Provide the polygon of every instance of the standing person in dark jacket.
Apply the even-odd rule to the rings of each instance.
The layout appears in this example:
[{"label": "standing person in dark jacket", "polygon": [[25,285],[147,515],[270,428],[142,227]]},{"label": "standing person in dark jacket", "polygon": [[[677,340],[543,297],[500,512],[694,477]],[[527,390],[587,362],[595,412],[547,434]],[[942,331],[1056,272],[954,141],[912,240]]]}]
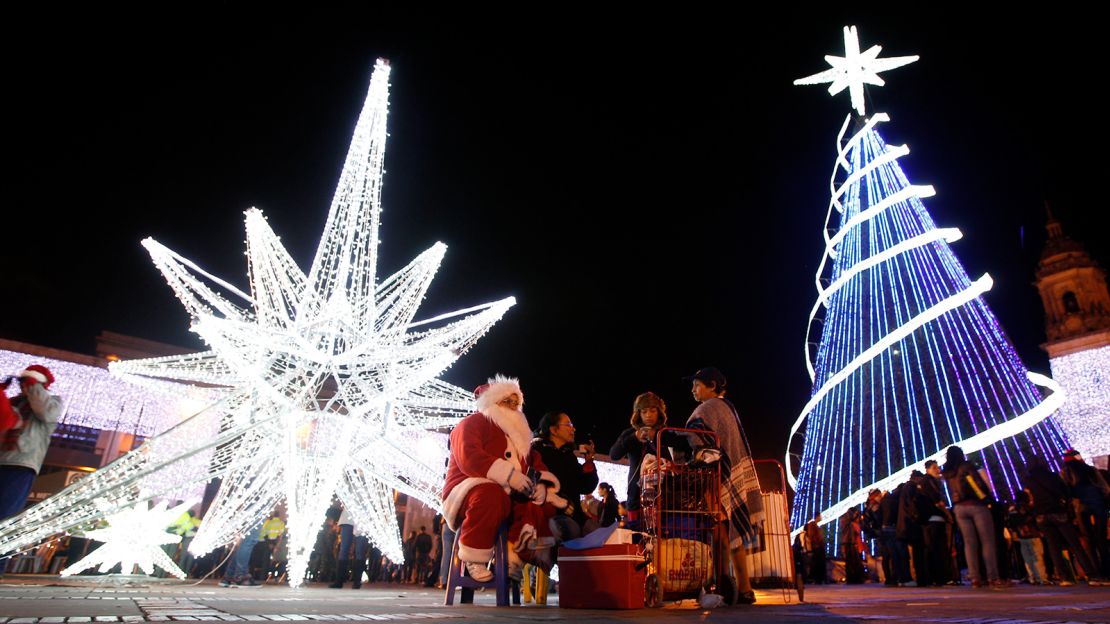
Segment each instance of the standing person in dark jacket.
[{"label": "standing person in dark jacket", "polygon": [[880,507],[879,514],[881,519],[880,544],[884,564],[885,586],[898,586],[911,581],[908,563],[908,553],[905,543],[897,538],[897,527],[902,489],[904,485],[899,485],[893,490],[885,494],[880,501]]},{"label": "standing person in dark jacket", "polygon": [[1024,491],[1030,496],[1030,509],[1035,518],[1037,526],[1045,537],[1048,549],[1061,584],[1066,586],[1072,583],[1064,576],[1067,569],[1062,552],[1066,544],[1074,560],[1081,567],[1089,585],[1097,587],[1106,583],[1099,574],[1087,552],[1082,546],[1075,528],[1069,519],[1068,510],[1068,489],[1061,477],[1050,470],[1044,459],[1039,456],[1032,456],[1027,463],[1027,471],[1023,479]]},{"label": "standing person in dark jacket", "polygon": [[930,460],[925,463],[926,473],[921,485],[921,490],[931,505],[924,527],[924,539],[926,554],[928,558],[929,580],[935,585],[945,585],[949,580],[949,571],[951,567],[948,536],[953,519],[947,505],[941,483],[941,472],[939,464],[934,460]]},{"label": "standing person in dark jacket", "polygon": [[646,392],[635,397],[630,423],[632,427],[622,432],[608,453],[611,460],[617,461],[627,456],[629,460],[629,470],[627,484],[627,509],[629,513],[629,524],[634,526],[638,524],[638,518],[641,505],[640,495],[641,491],[640,473],[642,460],[645,454],[659,455],[654,446],[657,432],[667,425],[666,403],[654,392]]},{"label": "standing person in dark jacket", "polygon": [[1110,500],[1110,486],[1097,469],[1085,463],[1079,451],[1071,449],[1064,453],[1064,461],[1060,475],[1069,488],[1077,511],[1079,527],[1090,546],[1089,554],[1094,564],[1099,566],[1098,574],[1104,578],[1110,577],[1110,550],[1107,538],[1107,520],[1108,508],[1107,504]]},{"label": "standing person in dark jacket", "polygon": [[897,536],[900,541],[904,542],[912,554],[914,580],[902,584],[906,586],[913,587],[918,586],[924,587],[930,585],[932,581],[929,575],[928,558],[925,549],[923,525],[934,510],[924,491],[924,483],[925,475],[914,469],[910,479],[902,487],[897,525]]},{"label": "standing person in dark jacket", "polygon": [[584,445],[584,464],[579,464],[575,451],[575,428],[570,418],[566,413],[554,411],[544,415],[535,432],[536,437],[532,441],[532,453],[538,453],[547,469],[559,480],[559,495],[567,500],[567,506],[562,510],[552,510],[553,516],[548,520],[552,533],[559,543],[580,537],[587,519],[581,503],[581,497],[592,492],[599,483],[594,461],[594,447],[592,443]]},{"label": "standing person in dark jacket", "polygon": [[[867,554],[867,560],[868,572],[872,580],[879,582],[885,580],[885,576],[881,577],[874,555],[879,552],[874,545],[881,538],[881,515],[880,506],[883,493],[878,489],[874,489],[869,492],[869,496],[861,515],[861,525],[865,544],[870,545],[870,550]],[[885,574],[886,568],[884,563],[883,574]]]},{"label": "standing person in dark jacket", "polygon": [[845,514],[841,531],[840,540],[841,551],[845,561],[846,584],[862,584],[865,580],[865,571],[861,557],[865,549],[862,536],[861,521],[861,514],[857,508],[851,507]]},{"label": "standing person in dark jacket", "polygon": [[810,577],[807,581],[812,584],[823,584],[827,583],[826,558],[826,547],[824,531],[820,526],[821,517],[818,513],[814,519],[807,523],[804,529],[807,540],[810,556],[809,563]]},{"label": "standing person in dark jacket", "polygon": [[984,584],[980,563],[980,555],[987,567],[987,580],[993,587],[1000,588],[1008,585],[999,578],[997,551],[994,524],[988,504],[994,500],[992,491],[976,465],[968,460],[959,446],[952,446],[947,449],[946,463],[942,471],[954,504],[956,521],[964,541],[964,551],[973,588]]}]

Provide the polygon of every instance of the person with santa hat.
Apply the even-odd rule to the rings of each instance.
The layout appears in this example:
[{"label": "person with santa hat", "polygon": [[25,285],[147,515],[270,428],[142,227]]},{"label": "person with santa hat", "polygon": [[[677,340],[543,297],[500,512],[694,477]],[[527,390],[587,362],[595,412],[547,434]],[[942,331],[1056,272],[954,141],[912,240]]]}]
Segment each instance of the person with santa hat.
[{"label": "person with santa hat", "polygon": [[[54,376],[44,365],[33,365],[2,382],[4,389],[17,378],[22,392],[10,400],[4,392],[0,392],[0,520],[13,516],[22,511],[35,479],[46,455],[52,435],[62,414],[62,404],[60,398],[46,391],[54,381]],[[0,558],[0,576],[4,571],[8,561]]]},{"label": "person with santa hat", "polygon": [[522,409],[523,395],[518,380],[498,375],[475,390],[476,412],[462,419],[450,435],[450,454],[446,481],[442,496],[444,516],[449,527],[457,532],[459,560],[465,562],[468,575],[477,582],[492,580],[493,574],[488,568],[499,527],[508,521],[509,557],[510,575],[519,574],[522,559],[550,568],[549,550],[536,550],[534,544],[552,541],[543,505],[549,503],[556,507],[565,507],[567,502],[557,495],[559,487],[558,479],[545,468],[537,454],[530,456],[531,431]]}]

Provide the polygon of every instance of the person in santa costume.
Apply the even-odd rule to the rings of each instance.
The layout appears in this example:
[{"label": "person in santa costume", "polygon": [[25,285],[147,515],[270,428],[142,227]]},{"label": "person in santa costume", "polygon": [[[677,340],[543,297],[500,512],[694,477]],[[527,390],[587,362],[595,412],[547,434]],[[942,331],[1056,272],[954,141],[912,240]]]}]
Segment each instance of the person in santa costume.
[{"label": "person in santa costume", "polygon": [[476,412],[461,420],[450,435],[451,449],[445,486],[442,494],[444,515],[449,527],[457,532],[459,559],[466,563],[468,576],[479,582],[489,581],[493,575],[488,568],[499,526],[508,521],[509,559],[510,574],[519,574],[521,559],[550,568],[550,549],[535,549],[535,545],[551,542],[544,503],[552,503],[546,507],[566,507],[566,501],[557,495],[559,484],[557,478],[546,469],[537,455],[529,456],[531,432],[522,408],[523,396],[518,380],[498,375],[475,390]]},{"label": "person in santa costume", "polygon": [[[0,390],[0,520],[19,514],[26,504],[33,482],[41,467],[48,449],[51,437],[62,415],[62,401],[47,390],[55,380],[52,372],[43,365],[32,365],[4,381]],[[22,392],[9,400],[4,390],[16,379]],[[8,559],[0,557],[0,577],[4,572]]]}]

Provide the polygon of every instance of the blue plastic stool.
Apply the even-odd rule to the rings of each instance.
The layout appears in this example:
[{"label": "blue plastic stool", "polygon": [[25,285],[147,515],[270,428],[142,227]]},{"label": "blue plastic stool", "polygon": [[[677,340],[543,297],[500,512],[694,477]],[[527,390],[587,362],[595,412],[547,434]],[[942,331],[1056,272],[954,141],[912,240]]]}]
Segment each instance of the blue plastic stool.
[{"label": "blue plastic stool", "polygon": [[460,600],[460,604],[473,604],[474,588],[496,588],[496,606],[509,606],[509,592],[510,580],[508,576],[508,557],[507,528],[503,525],[498,531],[494,546],[494,576],[489,582],[477,582],[465,574],[465,563],[458,558],[458,550],[461,539],[456,538],[451,553],[451,562],[446,586],[445,605],[454,605],[454,593],[456,589],[462,589],[462,594]]}]

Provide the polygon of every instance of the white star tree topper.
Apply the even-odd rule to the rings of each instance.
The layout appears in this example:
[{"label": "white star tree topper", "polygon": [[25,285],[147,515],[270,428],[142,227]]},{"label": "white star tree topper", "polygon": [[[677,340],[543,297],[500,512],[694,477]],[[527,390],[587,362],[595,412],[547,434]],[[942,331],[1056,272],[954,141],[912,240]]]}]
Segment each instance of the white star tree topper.
[{"label": "white star tree topper", "polygon": [[[192,317],[192,328],[212,349],[200,354],[113,363],[112,372],[222,385],[228,389],[220,437],[229,440],[217,449],[213,463],[219,465],[224,482],[189,550],[201,554],[254,528],[283,498],[288,511],[291,584],[298,585],[325,511],[336,495],[360,527],[392,560],[403,561],[392,491],[400,490],[438,509],[447,450],[432,431],[450,426],[473,409],[470,393],[436,379],[516,302],[513,297],[419,321],[412,320],[447,247],[438,242],[394,275],[378,281],[376,267],[386,129],[389,64],[378,61],[311,269],[305,276],[256,209],[246,212],[247,253],[251,292],[247,295],[151,239],[142,242]],[[249,304],[235,304],[209,284],[214,284]],[[435,459],[420,451],[435,443],[442,450]]]},{"label": "white star tree topper", "polygon": [[863,84],[882,86],[886,84],[877,74],[903,66],[918,60],[918,55],[900,57],[878,58],[882,46],[875,45],[861,53],[856,26],[846,26],[844,29],[845,57],[826,55],[825,59],[832,68],[794,81],[794,85],[809,85],[831,83],[828,89],[829,95],[836,95],[848,87],[853,108],[861,115],[866,115]]},{"label": "white star tree topper", "polygon": [[153,575],[156,565],[172,575],[184,579],[186,575],[163,550],[161,546],[181,542],[181,536],[168,532],[167,528],[197,501],[188,501],[167,509],[168,502],[162,501],[149,508],[145,502],[106,517],[108,527],[84,532],[86,537],[103,543],[100,547],[82,559],[62,570],[61,576],[66,577],[97,566],[99,572],[105,573],[119,562],[122,574],[131,574],[137,565],[146,575]]}]

